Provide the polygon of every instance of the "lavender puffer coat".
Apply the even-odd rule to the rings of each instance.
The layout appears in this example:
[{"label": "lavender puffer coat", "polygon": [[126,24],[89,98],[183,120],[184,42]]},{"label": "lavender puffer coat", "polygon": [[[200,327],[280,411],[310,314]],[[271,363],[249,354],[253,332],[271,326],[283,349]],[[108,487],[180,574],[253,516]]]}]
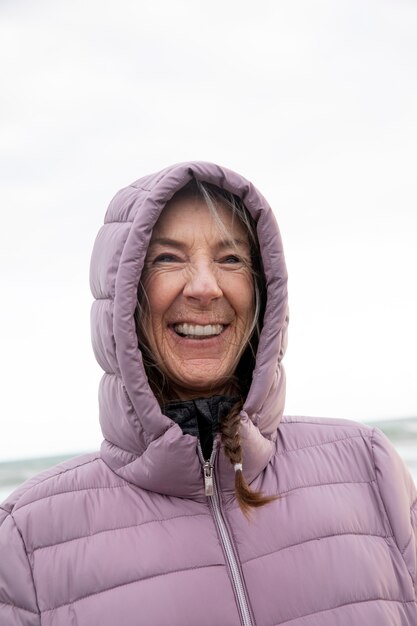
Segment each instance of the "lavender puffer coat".
[{"label": "lavender puffer coat", "polygon": [[[99,393],[101,426],[105,437],[100,453],[80,457],[37,476],[18,489],[0,509],[0,626],[275,626],[417,626],[416,583],[417,494],[410,477],[393,448],[380,432],[349,421],[283,417],[285,379],[281,361],[285,350],[287,319],[286,271],[279,232],[268,204],[251,184],[233,172],[209,163],[180,164],[130,185],[113,198],[95,244],[91,268],[91,288],[96,299],[91,312],[94,352],[104,371]],[[166,201],[193,176],[227,189],[240,196],[256,220],[268,287],[267,305],[253,380],[241,417],[245,475],[255,489],[281,497],[245,519],[235,501],[233,470],[219,447],[213,461],[216,488],[212,497],[205,496],[203,472],[195,437],[182,434],[180,427],[163,415],[149,388],[137,346],[133,317],[137,288],[152,228]]]}]

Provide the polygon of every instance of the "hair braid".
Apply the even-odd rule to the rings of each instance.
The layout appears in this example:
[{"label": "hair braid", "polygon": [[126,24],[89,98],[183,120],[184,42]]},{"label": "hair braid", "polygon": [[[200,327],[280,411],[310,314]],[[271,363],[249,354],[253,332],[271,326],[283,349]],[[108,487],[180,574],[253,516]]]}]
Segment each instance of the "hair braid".
[{"label": "hair braid", "polygon": [[[240,414],[243,404],[243,400],[239,400],[232,408],[224,420],[221,421],[220,426],[221,440],[224,447],[225,455],[233,466],[237,464],[242,464],[242,450],[239,431],[240,423]],[[269,503],[277,499],[277,496],[265,496],[260,492],[256,492],[250,489],[244,478],[243,473],[241,468],[235,468],[235,492],[238,503],[243,513],[248,517],[251,507],[260,507]]]}]

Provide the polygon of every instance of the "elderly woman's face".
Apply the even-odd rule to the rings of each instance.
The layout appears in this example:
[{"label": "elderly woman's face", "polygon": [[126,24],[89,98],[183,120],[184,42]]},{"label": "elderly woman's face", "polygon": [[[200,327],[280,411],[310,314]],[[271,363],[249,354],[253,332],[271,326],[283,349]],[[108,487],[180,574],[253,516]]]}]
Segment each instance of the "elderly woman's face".
[{"label": "elderly woman's face", "polygon": [[146,259],[143,281],[149,307],[143,329],[156,363],[174,385],[182,399],[206,394],[210,395],[228,392],[228,381],[235,370],[242,348],[247,341],[254,313],[254,294],[253,279],[250,267],[250,248],[245,227],[226,207],[218,206],[218,211],[223,227],[218,223],[202,200],[190,198],[177,198],[168,203],[155,226]]}]

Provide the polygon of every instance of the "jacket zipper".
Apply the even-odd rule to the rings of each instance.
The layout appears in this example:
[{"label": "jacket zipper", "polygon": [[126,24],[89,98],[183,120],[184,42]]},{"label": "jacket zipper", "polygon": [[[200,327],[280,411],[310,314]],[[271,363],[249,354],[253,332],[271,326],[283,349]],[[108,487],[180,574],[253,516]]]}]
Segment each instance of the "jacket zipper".
[{"label": "jacket zipper", "polygon": [[203,468],[205,491],[205,495],[209,498],[209,503],[222,545],[231,574],[235,595],[240,613],[243,626],[253,626],[248,604],[247,594],[240,570],[236,554],[230,534],[227,527],[221,507],[219,493],[217,483],[214,472],[214,462],[217,450],[213,445],[213,450],[209,460],[204,460],[200,443],[198,443],[198,452]]}]

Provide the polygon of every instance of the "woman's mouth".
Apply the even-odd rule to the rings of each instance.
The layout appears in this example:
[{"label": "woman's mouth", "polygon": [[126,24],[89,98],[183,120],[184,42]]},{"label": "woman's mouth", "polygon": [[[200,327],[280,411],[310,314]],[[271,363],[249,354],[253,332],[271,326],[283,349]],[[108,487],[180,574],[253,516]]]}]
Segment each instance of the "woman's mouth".
[{"label": "woman's mouth", "polygon": [[209,324],[205,325],[185,323],[178,324],[174,324],[172,327],[176,334],[182,337],[193,339],[205,339],[211,337],[217,336],[221,334],[225,328],[225,325],[221,324]]}]

